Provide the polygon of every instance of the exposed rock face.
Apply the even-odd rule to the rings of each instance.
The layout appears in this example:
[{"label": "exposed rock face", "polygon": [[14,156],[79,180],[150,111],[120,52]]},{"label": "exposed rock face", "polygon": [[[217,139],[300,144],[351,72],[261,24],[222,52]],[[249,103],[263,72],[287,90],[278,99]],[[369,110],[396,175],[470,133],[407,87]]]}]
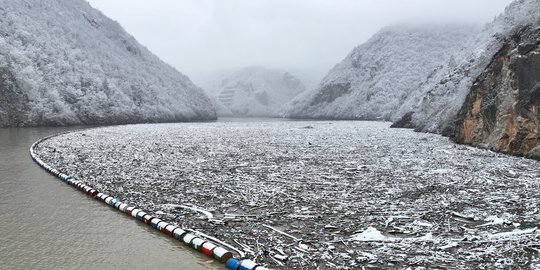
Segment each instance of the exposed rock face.
[{"label": "exposed rock face", "polygon": [[511,38],[495,56],[484,72],[477,79],[473,85],[458,115],[455,138],[456,142],[474,145],[498,151],[540,159],[540,114],[539,110],[540,100],[540,27],[527,26],[516,33]]}]

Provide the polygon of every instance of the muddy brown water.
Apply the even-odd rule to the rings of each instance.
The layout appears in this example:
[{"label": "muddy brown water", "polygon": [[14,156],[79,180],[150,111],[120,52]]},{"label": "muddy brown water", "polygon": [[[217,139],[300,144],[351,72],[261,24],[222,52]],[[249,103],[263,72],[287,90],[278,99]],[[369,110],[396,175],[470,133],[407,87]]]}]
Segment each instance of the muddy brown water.
[{"label": "muddy brown water", "polygon": [[110,208],[89,198],[80,192],[49,175],[31,160],[28,151],[31,144],[42,137],[70,130],[63,128],[0,128],[0,269],[104,269],[108,268],[127,269],[225,269],[223,266],[204,256],[192,251],[181,244]]}]

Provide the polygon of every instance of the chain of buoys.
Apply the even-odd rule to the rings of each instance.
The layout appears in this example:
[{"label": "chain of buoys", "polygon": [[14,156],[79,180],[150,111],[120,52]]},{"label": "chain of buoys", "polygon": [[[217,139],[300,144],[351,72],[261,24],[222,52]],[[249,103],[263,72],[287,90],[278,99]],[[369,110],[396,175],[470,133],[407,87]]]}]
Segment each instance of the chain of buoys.
[{"label": "chain of buoys", "polygon": [[139,221],[149,225],[152,228],[160,231],[169,236],[182,242],[186,245],[224,264],[228,269],[235,270],[268,270],[268,268],[262,266],[251,260],[235,258],[232,252],[198,235],[195,231],[183,229],[158,218],[147,213],[142,210],[127,204],[118,199],[98,191],[71,176],[61,172],[42,161],[36,154],[34,150],[38,144],[50,138],[61,134],[56,135],[43,138],[33,144],[30,149],[30,154],[33,160],[44,169],[64,182],[80,190],[92,198],[108,205],[119,211],[131,216]]}]

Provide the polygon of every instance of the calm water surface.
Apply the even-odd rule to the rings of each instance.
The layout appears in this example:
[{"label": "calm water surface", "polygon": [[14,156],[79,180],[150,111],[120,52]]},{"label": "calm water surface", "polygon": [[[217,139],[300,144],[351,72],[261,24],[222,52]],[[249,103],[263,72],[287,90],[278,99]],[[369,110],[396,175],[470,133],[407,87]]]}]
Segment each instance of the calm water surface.
[{"label": "calm water surface", "polygon": [[118,212],[112,210],[108,207],[89,198],[82,193],[54,178],[38,167],[31,159],[28,152],[30,145],[41,137],[69,130],[64,128],[12,128],[0,130],[0,269],[99,269],[103,268],[132,269],[226,269],[204,256],[190,250],[179,243]]}]

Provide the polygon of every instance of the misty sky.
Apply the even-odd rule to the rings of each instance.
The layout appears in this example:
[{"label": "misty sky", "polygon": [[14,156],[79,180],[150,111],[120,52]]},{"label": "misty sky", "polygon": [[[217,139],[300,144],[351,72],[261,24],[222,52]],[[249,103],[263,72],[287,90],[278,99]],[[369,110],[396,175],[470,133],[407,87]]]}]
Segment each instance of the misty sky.
[{"label": "misty sky", "polygon": [[332,67],[344,58],[351,49],[365,41],[382,27],[396,23],[413,21],[483,23],[489,22],[509,4],[512,0],[151,0],[88,0],[91,4],[122,24],[125,29],[162,59],[197,81],[216,70],[256,65],[289,70],[305,79],[318,80]]}]

